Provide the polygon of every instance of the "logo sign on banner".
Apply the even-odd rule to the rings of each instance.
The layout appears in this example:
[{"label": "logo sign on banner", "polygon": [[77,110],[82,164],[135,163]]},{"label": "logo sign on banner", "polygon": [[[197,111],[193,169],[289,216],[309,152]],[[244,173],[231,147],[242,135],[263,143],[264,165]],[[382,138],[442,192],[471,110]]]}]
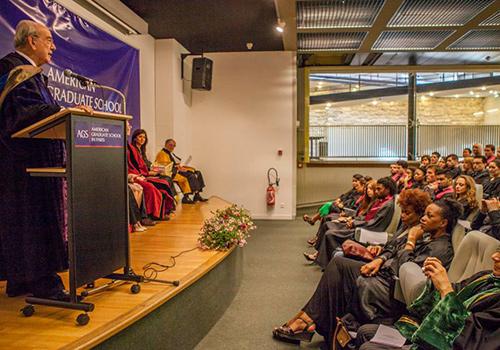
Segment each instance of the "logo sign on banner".
[{"label": "logo sign on banner", "polygon": [[140,106],[139,51],[84,20],[53,0],[0,0],[0,58],[14,51],[13,39],[16,25],[20,20],[27,19],[45,24],[51,31],[56,47],[51,63],[43,67],[44,73],[49,79],[49,88],[56,101],[62,106],[69,107],[79,105],[87,105],[98,111],[117,113],[124,113],[124,106],[121,98],[118,94],[100,89],[98,86],[85,86],[76,79],[64,75],[64,70],[69,69],[78,74],[88,77],[101,84],[109,86],[122,91],[127,98],[127,113],[133,116],[131,123],[134,129],[140,127]]},{"label": "logo sign on banner", "polygon": [[74,130],[74,143],[75,147],[88,147],[111,148],[124,148],[123,129],[122,125],[112,124],[108,122],[82,121],[75,121]]}]

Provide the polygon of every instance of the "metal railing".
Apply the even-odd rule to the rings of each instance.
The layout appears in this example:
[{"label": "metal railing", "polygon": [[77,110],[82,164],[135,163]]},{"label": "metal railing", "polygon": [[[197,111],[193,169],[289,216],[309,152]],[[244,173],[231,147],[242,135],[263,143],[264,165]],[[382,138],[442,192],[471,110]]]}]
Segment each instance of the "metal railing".
[{"label": "metal railing", "polygon": [[[309,155],[312,160],[326,160],[324,161],[368,159],[373,160],[406,159],[407,155],[407,140],[408,134],[406,125],[328,125],[326,126],[310,126],[309,133]],[[484,145],[489,143],[497,145],[500,141],[500,125],[418,125],[417,130],[417,155],[430,154],[436,150],[443,155],[454,153],[461,157],[463,148],[467,147],[471,148],[474,143],[478,142]]]}]

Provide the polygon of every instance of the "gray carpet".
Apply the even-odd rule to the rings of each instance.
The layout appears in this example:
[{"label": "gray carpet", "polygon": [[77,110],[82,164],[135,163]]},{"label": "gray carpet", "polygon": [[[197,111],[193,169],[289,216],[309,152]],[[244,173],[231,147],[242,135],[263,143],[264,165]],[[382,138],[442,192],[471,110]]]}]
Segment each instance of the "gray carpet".
[{"label": "gray carpet", "polygon": [[[196,350],[251,349],[298,349],[296,345],[279,342],[273,339],[271,332],[274,326],[280,325],[296,314],[311,296],[321,276],[320,268],[307,264],[301,252],[308,250],[306,240],[312,236],[316,229],[304,223],[300,218],[294,221],[256,221],[258,228],[253,233],[248,244],[244,249],[244,273],[241,287],[232,304],[218,322],[198,345]],[[315,349],[319,348],[322,337],[315,334],[312,343],[301,343],[302,348]]]}]

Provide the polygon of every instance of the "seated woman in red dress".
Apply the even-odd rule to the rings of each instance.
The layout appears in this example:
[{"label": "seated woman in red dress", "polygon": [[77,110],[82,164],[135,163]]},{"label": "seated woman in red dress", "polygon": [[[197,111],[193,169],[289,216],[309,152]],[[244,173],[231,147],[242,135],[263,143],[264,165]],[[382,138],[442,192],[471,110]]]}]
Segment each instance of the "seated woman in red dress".
[{"label": "seated woman in red dress", "polygon": [[136,176],[132,178],[134,182],[139,184],[143,187],[147,214],[154,219],[159,219],[168,220],[168,215],[175,210],[175,202],[171,193],[171,189],[167,181],[154,176],[158,173],[149,170],[145,162],[146,156],[147,135],[144,129],[137,129],[132,135],[132,141],[128,145],[127,149],[128,167],[128,173]]}]

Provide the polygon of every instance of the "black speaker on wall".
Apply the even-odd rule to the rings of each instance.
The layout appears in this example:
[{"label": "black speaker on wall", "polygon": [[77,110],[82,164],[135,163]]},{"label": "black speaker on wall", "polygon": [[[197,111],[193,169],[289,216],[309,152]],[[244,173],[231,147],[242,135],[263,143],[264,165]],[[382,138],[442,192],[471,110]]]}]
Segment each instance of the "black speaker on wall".
[{"label": "black speaker on wall", "polygon": [[192,80],[191,85],[192,89],[211,91],[212,73],[213,61],[204,57],[200,58],[194,58],[192,66]]}]

